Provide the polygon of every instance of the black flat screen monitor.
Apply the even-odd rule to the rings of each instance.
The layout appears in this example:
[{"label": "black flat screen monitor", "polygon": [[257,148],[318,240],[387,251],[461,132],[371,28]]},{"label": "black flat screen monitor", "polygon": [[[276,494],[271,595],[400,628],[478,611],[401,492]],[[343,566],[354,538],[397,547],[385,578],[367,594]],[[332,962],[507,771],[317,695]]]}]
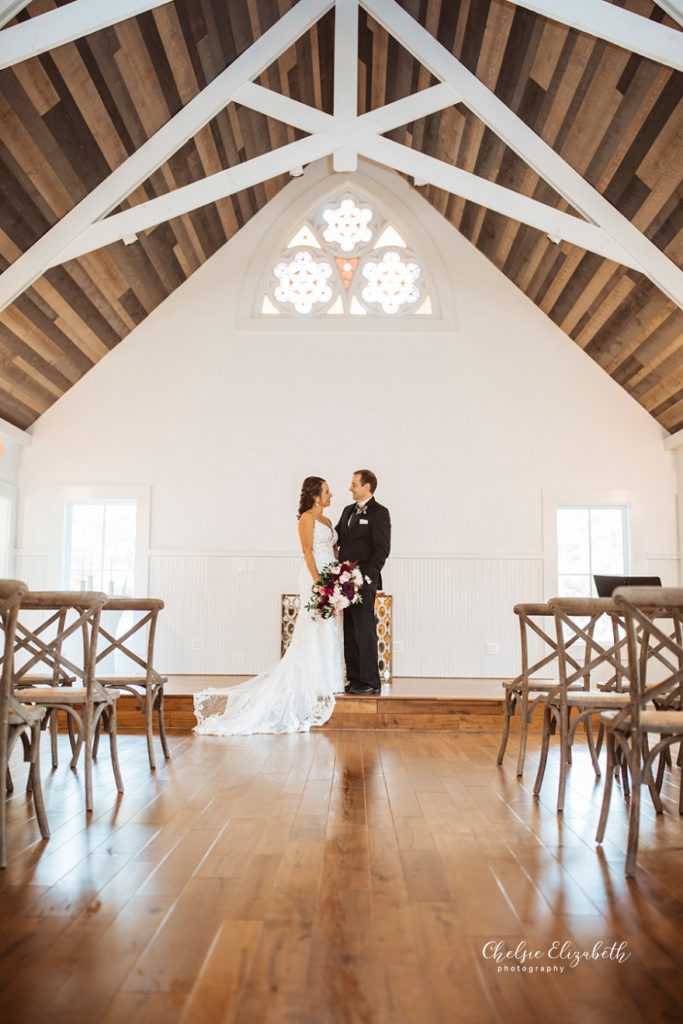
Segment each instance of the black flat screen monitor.
[{"label": "black flat screen monitor", "polygon": [[646,586],[661,587],[662,585],[660,577],[628,576],[595,575],[593,576],[598,596],[609,598],[618,587],[633,586]]}]

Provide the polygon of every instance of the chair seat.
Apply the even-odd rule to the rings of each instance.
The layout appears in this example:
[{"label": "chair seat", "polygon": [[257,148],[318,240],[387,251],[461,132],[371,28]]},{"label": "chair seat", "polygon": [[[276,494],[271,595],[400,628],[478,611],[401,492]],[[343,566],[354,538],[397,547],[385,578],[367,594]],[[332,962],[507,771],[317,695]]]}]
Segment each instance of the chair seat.
[{"label": "chair seat", "polygon": [[620,693],[608,691],[579,691],[575,692],[569,691],[567,695],[567,704],[571,706],[597,707],[595,708],[615,706],[620,708],[626,706],[629,702],[629,695],[626,693]]},{"label": "chair seat", "polygon": [[[103,676],[97,675],[97,681],[102,685],[108,688],[120,686],[135,686],[140,687],[143,691],[146,687],[146,678],[143,676]],[[159,676],[155,672],[151,681],[152,685],[156,686],[167,683],[167,678]]]},{"label": "chair seat", "polygon": [[[52,685],[54,677],[50,674],[30,674],[22,676],[15,680],[15,688],[19,688],[27,686],[38,685]],[[59,685],[70,684],[75,681],[76,676],[69,674],[60,674],[58,678]]]},{"label": "chair seat", "polygon": [[503,682],[504,689],[513,690],[521,692],[526,688],[530,692],[546,692],[558,686],[558,682],[549,680],[547,681],[530,681],[526,685],[518,680],[512,680]]},{"label": "chair seat", "polygon": [[20,711],[10,710],[8,716],[8,723],[10,728],[30,725],[37,721],[42,720],[47,710],[43,707],[23,705]]},{"label": "chair seat", "polygon": [[[69,704],[84,703],[86,699],[86,688],[82,686],[58,687],[47,686],[43,687],[31,687],[15,691],[15,696],[21,703],[32,704],[36,703],[47,704]],[[93,695],[93,703],[106,703],[118,698],[119,692],[110,689],[99,692],[95,688]]]},{"label": "chair seat", "polygon": [[[677,711],[646,711],[641,711],[640,720],[643,730],[649,732],[680,732],[683,736],[683,712]],[[607,725],[611,725],[616,717],[617,711],[604,711],[599,718]],[[631,727],[630,719],[626,719],[617,727],[625,731],[630,731]]]}]

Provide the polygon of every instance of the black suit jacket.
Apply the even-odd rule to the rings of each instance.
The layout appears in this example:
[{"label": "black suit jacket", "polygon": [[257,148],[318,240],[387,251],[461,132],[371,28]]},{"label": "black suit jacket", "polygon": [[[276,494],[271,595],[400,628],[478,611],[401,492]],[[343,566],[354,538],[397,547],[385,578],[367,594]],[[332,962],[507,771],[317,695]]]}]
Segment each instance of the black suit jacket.
[{"label": "black suit jacket", "polygon": [[388,509],[378,503],[373,497],[368,502],[362,514],[355,518],[352,528],[347,525],[355,504],[350,505],[345,508],[336,527],[339,539],[339,556],[342,561],[347,560],[357,562],[363,573],[371,579],[374,589],[382,589],[381,571],[390,552],[391,542],[391,523]]}]

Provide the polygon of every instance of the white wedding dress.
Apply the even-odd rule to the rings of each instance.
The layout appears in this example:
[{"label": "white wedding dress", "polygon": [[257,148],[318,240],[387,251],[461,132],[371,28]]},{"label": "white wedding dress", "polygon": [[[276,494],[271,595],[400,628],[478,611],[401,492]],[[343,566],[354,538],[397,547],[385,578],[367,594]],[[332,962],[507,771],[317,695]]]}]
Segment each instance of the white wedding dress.
[{"label": "white wedding dress", "polygon": [[[328,619],[313,619],[305,607],[311,595],[312,583],[311,575],[304,562],[299,574],[298,587],[301,603],[289,647],[281,660],[267,671],[243,683],[222,689],[210,688],[194,695],[194,709],[198,724],[194,731],[199,734],[223,736],[262,733],[307,732],[311,727],[323,725],[333,713],[336,693],[344,692],[344,667],[341,617],[335,616]],[[319,571],[335,559],[334,546],[337,540],[336,531],[316,520],[313,535],[313,557]]]}]

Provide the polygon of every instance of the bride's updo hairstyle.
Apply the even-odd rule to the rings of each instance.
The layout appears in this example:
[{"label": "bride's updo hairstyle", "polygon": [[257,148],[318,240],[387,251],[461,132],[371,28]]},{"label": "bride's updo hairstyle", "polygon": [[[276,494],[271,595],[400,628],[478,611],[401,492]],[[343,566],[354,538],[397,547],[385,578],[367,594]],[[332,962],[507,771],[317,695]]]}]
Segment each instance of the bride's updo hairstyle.
[{"label": "bride's updo hairstyle", "polygon": [[310,509],[314,506],[315,500],[320,495],[324,479],[317,476],[309,476],[304,479],[301,490],[299,506],[297,518],[300,518],[302,514]]}]

